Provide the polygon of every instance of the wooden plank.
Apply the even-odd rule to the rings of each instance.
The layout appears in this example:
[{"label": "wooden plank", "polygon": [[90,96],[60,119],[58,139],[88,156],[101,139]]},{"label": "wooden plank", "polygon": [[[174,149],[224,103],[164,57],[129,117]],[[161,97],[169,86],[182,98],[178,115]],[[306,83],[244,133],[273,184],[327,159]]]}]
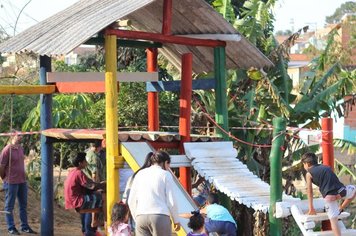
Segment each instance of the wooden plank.
[{"label": "wooden plank", "polygon": [[[301,214],[300,219],[303,223],[309,221],[320,221],[327,220],[329,219],[327,213],[325,212],[320,212],[322,213],[318,213],[315,215],[306,215],[308,214],[302,215]],[[341,212],[338,217],[338,219],[342,219],[346,218],[350,216],[350,213],[346,212]]]},{"label": "wooden plank", "polygon": [[[156,82],[147,82],[146,85],[146,91],[149,92],[153,92],[172,91],[176,92],[180,91],[180,87],[181,81],[158,81]],[[192,90],[207,90],[214,89],[215,85],[215,79],[195,79],[197,80],[192,80]]]},{"label": "wooden plank", "polygon": [[90,82],[56,82],[56,92],[61,93],[105,93],[105,82],[92,81]]},{"label": "wooden plank", "polygon": [[184,35],[176,35],[179,36],[188,37],[192,38],[209,39],[215,40],[228,41],[233,41],[237,42],[241,41],[241,35],[239,34],[186,34]]},{"label": "wooden plank", "polygon": [[52,138],[69,140],[82,139],[99,139],[99,140],[103,139],[105,132],[104,130],[84,129],[78,129],[80,130],[72,129],[59,129],[53,128],[51,129],[47,129],[42,131],[42,134],[48,137],[52,137]]},{"label": "wooden plank", "polygon": [[[117,41],[117,45],[121,47],[125,47],[144,48],[162,48],[162,43],[158,43],[147,41],[143,41],[135,40],[137,41],[132,40],[128,40],[118,39]],[[104,45],[104,38],[102,37],[95,37],[91,38],[82,44],[91,45]]]},{"label": "wooden plank", "polygon": [[[80,82],[101,81],[105,81],[105,72],[47,72],[47,83],[64,82]],[[117,72],[117,82],[141,82],[154,81],[158,81],[158,72]]]},{"label": "wooden plank", "polygon": [[157,33],[152,33],[140,31],[134,31],[114,29],[106,29],[105,34],[111,35],[115,35],[120,38],[136,39],[140,39],[152,41],[156,42],[167,43],[179,44],[193,46],[216,47],[220,47],[218,46],[224,47],[226,46],[226,42],[217,40],[203,39],[198,39],[178,36],[168,35],[164,35]]},{"label": "wooden plank", "polygon": [[55,86],[53,85],[0,85],[0,94],[15,94],[19,95],[26,94],[51,94],[55,92]]}]

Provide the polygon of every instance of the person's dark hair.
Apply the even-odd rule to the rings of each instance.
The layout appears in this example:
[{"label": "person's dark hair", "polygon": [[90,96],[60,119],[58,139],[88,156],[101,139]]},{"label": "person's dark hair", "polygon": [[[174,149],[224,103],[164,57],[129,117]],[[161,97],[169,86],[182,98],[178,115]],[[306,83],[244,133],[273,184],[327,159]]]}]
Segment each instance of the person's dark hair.
[{"label": "person's dark hair", "polygon": [[113,225],[116,221],[117,222],[123,223],[127,214],[128,214],[129,210],[129,209],[128,205],[122,202],[118,202],[120,203],[115,203],[112,209],[111,220]]},{"label": "person's dark hair", "polygon": [[314,153],[308,152],[310,153],[307,153],[303,154],[301,159],[302,163],[309,163],[311,165],[317,165],[318,162],[317,161],[318,158],[317,157]]},{"label": "person's dark hair", "polygon": [[151,166],[152,165],[151,158],[153,154],[153,152],[149,152],[146,156],[144,163],[133,175],[133,178],[135,178],[136,174],[142,170]]},{"label": "person's dark hair", "polygon": [[217,193],[209,193],[208,197],[207,198],[207,202],[210,204],[219,204],[219,200],[218,195]]},{"label": "person's dark hair", "polygon": [[101,147],[101,143],[99,142],[93,142],[95,143],[91,143],[90,142],[89,147],[100,148]]},{"label": "person's dark hair", "polygon": [[190,218],[188,223],[188,227],[192,229],[194,231],[201,229],[204,225],[204,218],[200,213],[199,211],[193,211],[192,214],[193,214]]},{"label": "person's dark hair", "polygon": [[80,163],[81,162],[85,160],[86,156],[86,154],[82,152],[81,152],[77,153],[77,154],[72,162],[75,167],[78,167]]},{"label": "person's dark hair", "polygon": [[168,153],[164,151],[159,151],[152,153],[151,160],[152,164],[158,164],[165,163],[167,161],[169,164],[171,161],[171,159]]}]

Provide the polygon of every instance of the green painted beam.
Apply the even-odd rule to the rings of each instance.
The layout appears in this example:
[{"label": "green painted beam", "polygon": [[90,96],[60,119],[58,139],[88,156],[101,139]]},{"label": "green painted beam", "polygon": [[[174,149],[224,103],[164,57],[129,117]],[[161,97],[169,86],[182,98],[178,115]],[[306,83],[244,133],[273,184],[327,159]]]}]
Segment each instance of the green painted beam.
[{"label": "green painted beam", "polygon": [[[162,43],[153,42],[147,41],[141,41],[129,40],[117,39],[117,45],[120,47],[124,47],[143,48],[160,48],[162,47]],[[104,45],[104,38],[100,37],[95,37],[91,38],[84,43],[82,44],[89,45]]]}]

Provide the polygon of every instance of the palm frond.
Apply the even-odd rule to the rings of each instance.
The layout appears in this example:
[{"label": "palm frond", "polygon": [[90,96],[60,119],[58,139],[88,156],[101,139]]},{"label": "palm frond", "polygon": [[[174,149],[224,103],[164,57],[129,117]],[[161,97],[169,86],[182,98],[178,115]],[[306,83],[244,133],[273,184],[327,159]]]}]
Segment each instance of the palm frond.
[{"label": "palm frond", "polygon": [[337,147],[341,148],[341,152],[347,151],[347,154],[350,155],[356,154],[356,143],[355,143],[351,141],[340,139],[334,139],[334,141],[333,142],[335,147]]},{"label": "palm frond", "polygon": [[335,163],[337,166],[339,170],[337,173],[338,178],[339,177],[345,175],[349,175],[353,178],[354,182],[356,180],[356,176],[352,170],[336,159],[335,158]]}]

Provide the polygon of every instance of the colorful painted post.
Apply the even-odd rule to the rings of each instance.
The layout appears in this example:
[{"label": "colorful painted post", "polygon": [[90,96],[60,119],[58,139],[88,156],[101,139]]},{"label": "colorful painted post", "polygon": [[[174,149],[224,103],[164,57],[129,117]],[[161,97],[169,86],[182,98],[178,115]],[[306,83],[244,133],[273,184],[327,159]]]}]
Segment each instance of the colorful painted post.
[{"label": "colorful painted post", "polygon": [[[332,168],[333,171],[334,169],[334,156],[333,135],[333,119],[331,118],[323,118],[321,119],[322,133],[322,140],[321,144],[322,150],[322,160],[323,164],[328,166]],[[331,224],[329,220],[324,220],[326,221],[322,221],[322,231],[332,230],[331,229]]]},{"label": "colorful painted post", "polygon": [[172,0],[164,0],[163,5],[163,17],[162,30],[162,34],[165,35],[171,35],[172,16],[172,10],[173,5]]},{"label": "colorful painted post", "polygon": [[[227,93],[226,84],[226,56],[225,47],[214,47],[214,63],[215,85],[215,120],[219,126],[223,128],[227,133],[229,130],[228,119],[227,98],[226,91]],[[231,202],[227,195],[221,193],[219,196],[221,204],[227,208],[227,209],[231,209]],[[229,139],[228,135],[217,127],[216,131],[216,135],[224,138],[225,141]]]},{"label": "colorful painted post", "polygon": [[119,164],[119,155],[118,132],[118,109],[117,105],[118,93],[118,88],[116,79],[117,73],[117,53],[116,36],[112,35],[105,35],[105,61],[106,65],[105,84],[106,91],[105,95],[106,99],[106,139],[107,151],[106,155],[107,165],[106,169],[107,171],[107,185],[106,189],[107,211],[107,225],[111,225],[111,210],[115,202],[119,201],[119,173],[116,168],[116,165]]},{"label": "colorful painted post", "polygon": [[[216,112],[215,119],[219,126],[220,126],[227,132],[229,131],[228,122],[227,96],[226,93],[227,92],[226,85],[226,58],[225,47],[214,47],[214,61],[215,83],[215,102],[216,102],[215,106]],[[224,138],[225,140],[229,139],[228,135],[217,128],[217,135]]]},{"label": "colorful painted post", "polygon": [[[148,92],[147,98],[148,106],[148,130],[151,131],[158,131],[159,129],[159,96],[158,92]],[[147,50],[146,48],[147,60],[147,72],[156,72],[157,70],[157,59],[158,53],[157,48],[148,48]]]},{"label": "colorful painted post", "polygon": [[334,155],[333,136],[333,119],[331,118],[323,118],[321,119],[322,133],[322,144],[321,142],[322,150],[322,158],[323,164],[328,166],[332,168],[334,171]]},{"label": "colorful painted post", "polygon": [[[180,106],[179,129],[179,133],[181,138],[180,141],[180,146],[179,150],[180,154],[185,154],[184,149],[183,142],[190,142],[190,133],[191,123],[190,119],[191,115],[191,108],[192,86],[192,59],[193,61],[192,53],[187,53],[182,55],[182,76],[181,80],[180,101]],[[180,177],[180,181],[182,185],[189,194],[191,194],[191,176],[189,167],[179,167]]]},{"label": "colorful painted post", "polygon": [[282,201],[282,159],[284,152],[284,144],[285,138],[286,122],[284,118],[278,117],[273,119],[273,135],[271,151],[270,156],[270,204],[269,215],[270,231],[270,235],[277,236],[282,235],[282,220],[275,217],[276,206],[276,202]]},{"label": "colorful painted post", "polygon": [[[46,137],[41,133],[41,177],[42,175],[41,184],[41,235],[50,236],[54,236],[54,226],[53,201],[53,147],[52,143],[46,141]],[[41,130],[52,128],[52,94],[41,94],[40,97],[40,124]],[[47,56],[40,56],[40,85],[47,85],[46,72],[51,72],[51,58]]]}]

